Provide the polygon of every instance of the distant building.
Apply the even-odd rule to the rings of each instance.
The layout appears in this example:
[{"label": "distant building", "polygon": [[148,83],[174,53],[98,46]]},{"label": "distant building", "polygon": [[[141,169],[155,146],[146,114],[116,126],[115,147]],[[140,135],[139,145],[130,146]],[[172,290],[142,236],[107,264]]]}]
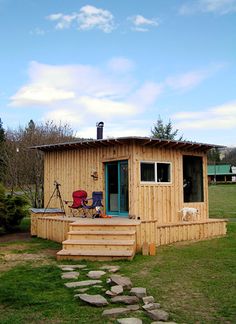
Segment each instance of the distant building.
[{"label": "distant building", "polygon": [[235,175],[235,176],[232,177],[232,181],[235,182],[236,182],[236,170],[236,166],[232,166],[232,171]]},{"label": "distant building", "polygon": [[220,182],[224,183],[231,182],[235,182],[236,180],[236,167],[232,167],[231,164],[215,164],[211,165],[208,165],[208,181],[209,183]]}]

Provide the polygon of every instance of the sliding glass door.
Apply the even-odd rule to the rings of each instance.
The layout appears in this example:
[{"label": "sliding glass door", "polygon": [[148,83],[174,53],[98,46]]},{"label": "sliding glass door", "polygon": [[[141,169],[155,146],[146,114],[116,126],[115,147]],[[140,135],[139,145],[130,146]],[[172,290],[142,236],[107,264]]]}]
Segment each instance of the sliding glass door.
[{"label": "sliding glass door", "polygon": [[106,163],[106,213],[111,215],[124,216],[128,216],[129,199],[128,196],[128,163],[127,159],[122,161],[118,161]]}]

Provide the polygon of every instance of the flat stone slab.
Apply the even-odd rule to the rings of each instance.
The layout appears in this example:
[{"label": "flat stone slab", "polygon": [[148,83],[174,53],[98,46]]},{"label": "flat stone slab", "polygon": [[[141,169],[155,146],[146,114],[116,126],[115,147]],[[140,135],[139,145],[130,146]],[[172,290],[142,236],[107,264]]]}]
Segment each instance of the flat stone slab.
[{"label": "flat stone slab", "polygon": [[142,306],[143,309],[147,311],[150,310],[159,309],[160,308],[160,304],[158,303],[148,303],[150,304],[146,304]]},{"label": "flat stone slab", "polygon": [[61,277],[63,279],[77,279],[79,276],[80,275],[79,272],[66,272],[62,274]]},{"label": "flat stone slab", "polygon": [[78,298],[76,297],[80,298],[83,301],[91,305],[93,305],[99,307],[105,306],[109,304],[108,302],[103,296],[99,295],[80,294],[78,294],[73,297]]},{"label": "flat stone slab", "polygon": [[67,271],[71,272],[75,270],[74,268],[70,267],[62,267],[61,270],[66,272]]},{"label": "flat stone slab", "polygon": [[75,292],[83,293],[89,290],[89,288],[82,288],[78,289],[75,289]]},{"label": "flat stone slab", "polygon": [[117,319],[117,323],[122,324],[141,324],[143,323],[142,320],[137,318],[132,317],[130,318],[125,318]]},{"label": "flat stone slab", "polygon": [[103,311],[102,316],[110,316],[110,317],[119,315],[128,313],[129,311],[130,313],[130,310],[126,308],[118,307],[120,308],[114,308],[108,309]]},{"label": "flat stone slab", "polygon": [[86,268],[86,265],[58,265],[58,267],[65,271],[68,271],[63,268],[69,268],[74,270],[75,269],[81,269]]},{"label": "flat stone slab", "polygon": [[130,294],[133,295],[137,296],[138,298],[142,298],[147,296],[147,293],[146,288],[140,287],[134,287],[130,290]]},{"label": "flat stone slab", "polygon": [[112,275],[110,276],[111,282],[112,283],[116,285],[120,285],[125,289],[131,289],[132,287],[132,283],[130,279],[131,278],[121,276],[119,275]]},{"label": "flat stone slab", "polygon": [[103,288],[103,286],[101,285],[95,285],[92,287],[97,288]]},{"label": "flat stone slab", "polygon": [[102,283],[102,281],[100,280],[84,280],[86,281],[81,281],[73,282],[65,283],[65,286],[69,288],[75,288],[80,287],[91,286]]},{"label": "flat stone slab", "polygon": [[[154,321],[156,322],[152,322],[151,324],[163,324],[163,321]],[[175,322],[165,322],[165,324],[178,324]]]},{"label": "flat stone slab", "polygon": [[123,295],[121,296],[116,296],[112,298],[111,297],[111,302],[114,303],[123,303],[129,305],[138,303],[139,301],[138,297],[134,296],[129,296]]},{"label": "flat stone slab", "polygon": [[108,290],[104,293],[107,295],[111,297],[113,297],[117,295],[113,293],[109,290]]},{"label": "flat stone slab", "polygon": [[157,310],[153,310],[147,311],[147,315],[152,319],[158,321],[162,321],[167,322],[169,317],[169,315],[166,311],[159,309],[155,309]]},{"label": "flat stone slab", "polygon": [[154,303],[155,301],[153,296],[147,296],[142,298],[144,304]]},{"label": "flat stone slab", "polygon": [[114,295],[118,295],[123,293],[123,287],[120,285],[114,285],[116,286],[112,286],[110,290],[111,290],[111,291]]},{"label": "flat stone slab", "polygon": [[109,272],[114,273],[120,270],[120,266],[112,266],[106,265],[99,268],[102,270],[107,270]]},{"label": "flat stone slab", "polygon": [[140,309],[140,306],[137,304],[133,305],[129,305],[125,307],[131,311],[136,311]]},{"label": "flat stone slab", "polygon": [[102,276],[106,274],[106,272],[104,271],[88,271],[90,272],[86,275],[90,278],[93,279],[98,279],[102,277]]}]

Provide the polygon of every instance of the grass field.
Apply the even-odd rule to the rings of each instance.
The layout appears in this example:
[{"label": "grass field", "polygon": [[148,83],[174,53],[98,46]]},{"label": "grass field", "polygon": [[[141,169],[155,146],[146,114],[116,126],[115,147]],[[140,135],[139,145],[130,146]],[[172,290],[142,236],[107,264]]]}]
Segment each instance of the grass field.
[{"label": "grass field", "polygon": [[222,184],[218,185],[213,185],[209,186],[209,213],[210,217],[217,218],[235,218],[236,220],[236,185],[234,184]]},{"label": "grass field", "polygon": [[[122,267],[120,273],[129,276],[135,286],[143,286],[147,288],[149,294],[153,295],[156,301],[161,303],[162,307],[171,314],[171,319],[179,323],[236,323],[236,222],[230,222],[228,226],[228,233],[226,237],[188,244],[177,244],[159,248],[155,257],[137,255],[132,262],[114,262],[105,264],[118,264]],[[60,248],[60,244],[35,238],[30,238],[24,241],[15,241],[8,243],[0,243],[0,324],[49,323],[73,324],[78,323],[116,323],[112,318],[106,319],[101,317],[102,309],[88,306],[73,298],[74,291],[64,287],[64,282],[60,277],[61,272],[55,259],[55,254]],[[222,213],[226,218],[229,213],[234,211],[234,202],[229,201]],[[225,190],[224,186],[210,187],[210,198],[216,191],[220,198],[225,194],[217,190]],[[130,314],[130,316],[140,317],[145,324],[153,322],[139,311]],[[93,262],[79,262],[86,264],[89,269],[96,269],[103,263]],[[88,293],[101,293],[100,288],[91,288]],[[218,209],[211,209],[211,214],[215,218],[218,214]],[[86,274],[81,271],[81,279],[86,278]],[[210,201],[211,208],[214,204]],[[226,188],[230,190],[230,186]]]}]

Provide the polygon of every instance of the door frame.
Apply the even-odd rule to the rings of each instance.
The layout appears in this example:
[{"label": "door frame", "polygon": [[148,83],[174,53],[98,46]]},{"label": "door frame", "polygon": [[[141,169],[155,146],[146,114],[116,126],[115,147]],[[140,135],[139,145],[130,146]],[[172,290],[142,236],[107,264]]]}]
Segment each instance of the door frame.
[{"label": "door frame", "polygon": [[[126,212],[121,212],[120,209],[121,200],[120,185],[120,165],[125,162],[127,163],[127,166],[129,166],[128,160],[124,159],[126,160],[114,160],[105,162],[105,202],[106,214],[114,216],[123,217],[128,217],[129,215],[129,195],[128,198],[128,211]],[[118,172],[118,179],[117,177],[118,183],[118,211],[109,211],[108,207],[109,191],[108,193],[109,188],[108,183],[108,165],[112,165],[110,164],[117,164]],[[128,184],[128,196],[129,194],[129,167],[128,168],[127,178]]]}]

